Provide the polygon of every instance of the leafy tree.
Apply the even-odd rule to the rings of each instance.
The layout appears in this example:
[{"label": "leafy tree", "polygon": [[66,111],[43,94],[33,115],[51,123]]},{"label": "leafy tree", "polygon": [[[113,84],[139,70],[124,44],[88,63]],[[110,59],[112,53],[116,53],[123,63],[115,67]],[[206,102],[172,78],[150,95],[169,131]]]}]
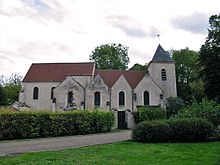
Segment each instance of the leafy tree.
[{"label": "leafy tree", "polygon": [[191,50],[190,51],[188,47],[184,49],[178,50],[173,50],[173,51],[172,55],[176,65],[176,77],[178,96],[180,97],[186,102],[190,103],[192,100],[197,99],[195,100],[201,101],[204,96],[204,89],[202,80],[199,77],[199,71],[200,69],[198,65],[197,66],[197,61],[199,56],[198,52]]},{"label": "leafy tree", "polygon": [[1,76],[1,82],[4,96],[2,102],[1,100],[1,104],[5,105],[9,105],[18,100],[19,96],[19,93],[21,88],[21,84],[22,76],[18,75],[20,74],[14,73],[12,74],[10,75],[12,76],[7,77]]},{"label": "leafy tree", "polygon": [[115,45],[117,44],[106,44],[96,47],[95,49],[90,56],[90,60],[95,62],[97,70],[98,69],[119,69],[124,70],[128,68],[129,59],[128,54],[128,47],[122,46],[121,44]]},{"label": "leafy tree", "polygon": [[133,65],[129,70],[135,70],[142,71],[146,71],[146,65],[142,65],[137,63]]},{"label": "leafy tree", "polygon": [[208,30],[208,36],[205,42],[201,47],[200,50],[199,63],[201,67],[201,71],[200,73],[203,78],[204,78],[205,86],[205,92],[209,99],[214,99],[220,103],[220,14],[218,15],[212,15],[209,19],[210,28]]}]

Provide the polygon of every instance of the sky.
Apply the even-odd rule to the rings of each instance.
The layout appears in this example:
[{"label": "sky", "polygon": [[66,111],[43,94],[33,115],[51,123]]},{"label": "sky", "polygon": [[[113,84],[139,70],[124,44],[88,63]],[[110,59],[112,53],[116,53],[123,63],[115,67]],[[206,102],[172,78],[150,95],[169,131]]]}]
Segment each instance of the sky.
[{"label": "sky", "polygon": [[[18,73],[24,77],[32,63],[89,62],[89,56],[96,47],[108,43],[120,43],[124,46],[130,47],[128,53],[130,60],[129,68],[136,63],[144,64],[149,62],[152,58],[159,43],[166,50],[179,50],[188,47],[189,49],[198,51],[204,43],[208,33],[207,29],[209,28],[208,20],[211,15],[220,13],[220,0],[165,0],[167,1],[159,0],[0,0],[0,75],[8,76],[13,73]],[[160,37],[156,36],[160,33]]]}]

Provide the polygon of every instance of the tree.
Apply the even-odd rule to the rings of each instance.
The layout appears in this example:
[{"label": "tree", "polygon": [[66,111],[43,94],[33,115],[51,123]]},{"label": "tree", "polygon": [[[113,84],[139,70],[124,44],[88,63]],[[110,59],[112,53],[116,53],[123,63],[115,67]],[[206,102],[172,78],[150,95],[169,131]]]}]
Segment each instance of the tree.
[{"label": "tree", "polygon": [[172,55],[174,62],[175,60],[176,70],[176,74],[177,90],[178,96],[182,98],[186,103],[191,103],[195,98],[197,101],[201,101],[204,96],[204,92],[203,83],[201,79],[200,77],[199,79],[199,71],[200,69],[197,64],[198,56],[199,58],[198,52],[191,50],[190,51],[188,47],[184,49],[178,50],[173,50]]},{"label": "tree", "polygon": [[209,19],[210,28],[208,30],[208,36],[205,42],[201,47],[200,49],[199,62],[201,69],[200,74],[203,78],[205,83],[205,90],[206,94],[209,99],[214,99],[220,103],[220,14],[218,15],[212,15]]},{"label": "tree", "polygon": [[95,49],[90,56],[90,60],[95,62],[97,70],[98,69],[117,69],[124,70],[128,68],[129,59],[128,54],[128,47],[122,46],[121,44],[115,45],[117,44],[106,44],[96,47]]},{"label": "tree", "polygon": [[146,71],[146,65],[142,65],[137,63],[133,65],[129,70],[135,70],[142,71]]},{"label": "tree", "polygon": [[2,74],[1,79],[1,83],[3,91],[4,96],[2,102],[1,100],[1,104],[5,105],[9,105],[18,100],[19,96],[19,93],[21,88],[21,84],[22,76],[18,75],[20,74],[14,73],[12,74],[8,77],[4,77]]}]

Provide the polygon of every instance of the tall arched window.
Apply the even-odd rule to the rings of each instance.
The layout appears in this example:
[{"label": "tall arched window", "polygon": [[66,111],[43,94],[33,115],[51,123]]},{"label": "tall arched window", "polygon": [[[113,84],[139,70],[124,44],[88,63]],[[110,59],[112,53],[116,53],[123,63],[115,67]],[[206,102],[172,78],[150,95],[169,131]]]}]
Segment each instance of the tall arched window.
[{"label": "tall arched window", "polygon": [[38,99],[39,91],[38,87],[34,87],[33,92],[33,99],[36,100]]},{"label": "tall arched window", "polygon": [[54,91],[55,87],[52,87],[51,90],[51,99],[55,98],[54,97],[54,94],[53,89]]},{"label": "tall arched window", "polygon": [[120,91],[119,94],[119,106],[124,106],[125,104],[125,93],[122,91]]},{"label": "tall arched window", "polygon": [[149,92],[148,91],[144,91],[143,95],[144,95],[143,99],[144,97],[144,104],[145,106],[149,105]]},{"label": "tall arched window", "polygon": [[68,93],[68,103],[72,103],[73,101],[73,93],[74,92],[70,91]]},{"label": "tall arched window", "polygon": [[161,79],[162,81],[166,81],[167,77],[166,76],[166,71],[167,70],[163,69],[161,71]]},{"label": "tall arched window", "polygon": [[100,107],[100,100],[101,100],[100,96],[100,92],[95,92],[94,95],[94,106],[97,107],[95,108]]}]

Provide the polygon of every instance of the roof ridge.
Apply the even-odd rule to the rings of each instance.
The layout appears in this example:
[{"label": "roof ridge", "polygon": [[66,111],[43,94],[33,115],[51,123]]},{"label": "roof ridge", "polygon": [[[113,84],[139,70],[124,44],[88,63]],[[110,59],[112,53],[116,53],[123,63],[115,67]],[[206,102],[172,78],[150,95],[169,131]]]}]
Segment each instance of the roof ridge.
[{"label": "roof ridge", "polygon": [[53,63],[31,63],[35,65],[44,64],[94,64],[94,62],[55,62]]}]

